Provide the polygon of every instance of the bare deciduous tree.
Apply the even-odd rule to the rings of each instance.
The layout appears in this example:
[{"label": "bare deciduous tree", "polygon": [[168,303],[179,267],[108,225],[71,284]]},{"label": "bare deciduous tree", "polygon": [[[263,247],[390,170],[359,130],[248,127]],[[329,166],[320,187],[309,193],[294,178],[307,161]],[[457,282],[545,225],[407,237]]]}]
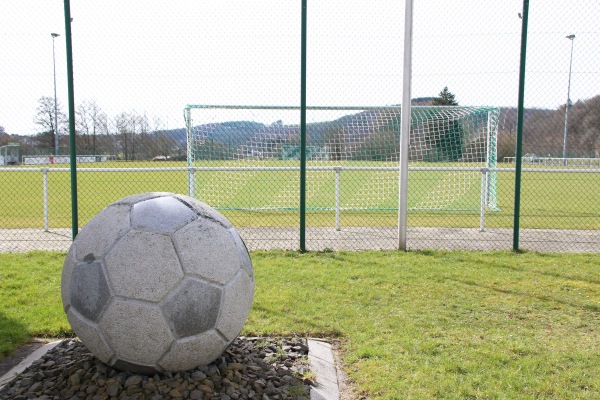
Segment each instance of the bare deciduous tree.
[{"label": "bare deciduous tree", "polygon": [[[38,105],[34,119],[35,123],[40,126],[41,130],[38,136],[38,143],[42,146],[54,149],[56,152],[55,145],[55,137],[56,133],[60,134],[65,132],[66,126],[68,120],[66,116],[61,110],[60,102],[57,101],[56,110],[56,119],[55,116],[55,106],[54,99],[43,95],[38,101]],[[56,121],[58,126],[54,126]]]},{"label": "bare deciduous tree", "polygon": [[76,113],[76,131],[80,139],[78,145],[79,149],[84,150],[93,154],[98,154],[97,143],[97,136],[108,134],[108,123],[106,114],[101,109],[94,100],[82,102],[78,107]]}]

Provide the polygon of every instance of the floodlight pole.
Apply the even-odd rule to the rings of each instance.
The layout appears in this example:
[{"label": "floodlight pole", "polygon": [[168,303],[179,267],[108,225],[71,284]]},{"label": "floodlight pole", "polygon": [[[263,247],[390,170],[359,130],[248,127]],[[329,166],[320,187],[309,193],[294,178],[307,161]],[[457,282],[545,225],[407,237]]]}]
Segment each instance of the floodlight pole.
[{"label": "floodlight pole", "polygon": [[57,115],[57,99],[56,78],[56,74],[55,51],[55,41],[54,39],[60,35],[56,33],[51,33],[52,38],[53,56],[53,66],[54,88],[54,134],[55,156],[58,156],[59,146],[58,134]]},{"label": "floodlight pole", "polygon": [[568,126],[568,114],[571,102],[570,99],[570,95],[571,75],[572,69],[573,47],[575,35],[572,34],[565,37],[571,41],[571,47],[569,69],[568,82],[568,86],[567,101],[565,109],[565,125],[564,129],[563,150],[563,165],[567,166],[567,148]]}]

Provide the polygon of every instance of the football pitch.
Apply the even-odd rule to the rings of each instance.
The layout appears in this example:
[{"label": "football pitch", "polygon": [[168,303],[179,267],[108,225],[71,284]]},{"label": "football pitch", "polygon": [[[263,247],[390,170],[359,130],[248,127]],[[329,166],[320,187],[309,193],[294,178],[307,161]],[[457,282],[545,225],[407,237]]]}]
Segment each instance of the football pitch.
[{"label": "football pitch", "polygon": [[[194,173],[193,188],[196,197],[221,211],[238,227],[298,227],[299,182],[298,161],[264,161],[230,164],[224,161],[210,161]],[[398,173],[392,170],[398,164],[385,162],[362,164],[358,162],[330,161],[316,164],[308,163],[306,198],[306,222],[309,227],[330,227],[336,225],[336,209],[342,226],[363,227],[392,227],[397,225]],[[557,166],[556,172],[523,172],[521,195],[521,226],[526,228],[600,230],[600,173],[573,173],[561,171]],[[71,206],[70,175],[66,165],[32,166],[32,171],[10,168],[0,169],[0,228],[39,228],[44,226],[44,209],[46,204],[49,228],[71,227]],[[162,191],[189,194],[188,173],[185,162],[110,162],[78,165],[78,198],[79,226],[83,225],[106,205],[127,195],[151,191]],[[422,227],[473,228],[480,226],[481,171],[449,171],[409,170],[409,226]],[[497,209],[486,208],[485,225],[490,228],[511,228],[513,223],[515,173],[511,172],[497,172]],[[409,167],[444,167],[439,163],[418,163]],[[45,202],[44,197],[44,177],[39,168],[48,168]],[[248,168],[244,170],[233,170],[231,166]],[[512,168],[508,163],[499,168]]]}]

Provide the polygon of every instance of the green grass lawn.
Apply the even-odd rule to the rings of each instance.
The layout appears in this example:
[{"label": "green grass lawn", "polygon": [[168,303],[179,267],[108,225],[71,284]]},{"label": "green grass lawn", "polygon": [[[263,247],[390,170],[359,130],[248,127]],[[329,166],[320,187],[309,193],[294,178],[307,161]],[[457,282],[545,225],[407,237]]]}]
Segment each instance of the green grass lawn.
[{"label": "green grass lawn", "polygon": [[13,350],[20,344],[32,337],[61,337],[67,334],[72,334],[62,308],[60,293],[61,278],[60,274],[65,255],[61,253],[39,252],[32,252],[27,254],[7,253],[0,253],[0,355],[5,355]]},{"label": "green grass lawn", "polygon": [[[431,251],[403,253],[390,252],[331,252],[302,254],[295,252],[253,252],[252,257],[256,274],[256,291],[254,305],[243,333],[250,335],[283,335],[324,336],[338,341],[344,368],[358,394],[368,398],[395,399],[466,399],[470,398],[513,399],[600,399],[600,256],[585,254],[549,254],[497,252],[453,252]],[[35,252],[26,254],[0,254],[0,352],[6,354],[32,336],[60,336],[69,333],[69,328],[60,303],[60,271],[64,254]]]},{"label": "green grass lawn", "polygon": [[[293,171],[264,171],[224,172],[204,171],[196,173],[195,183],[197,196],[202,200],[218,208],[237,226],[298,226],[298,173]],[[521,200],[521,228],[578,229],[600,230],[600,203],[597,198],[600,187],[600,173],[575,174],[569,173],[530,173],[523,174]],[[447,172],[412,171],[410,175],[408,226],[470,227],[479,228],[480,172],[463,173],[463,180]],[[340,176],[341,226],[397,226],[397,174],[392,171],[343,171]],[[124,172],[78,172],[78,199],[79,221],[82,226],[105,206],[118,199],[131,194],[149,191],[167,191],[187,194],[187,171],[165,171],[143,172],[131,170]],[[44,223],[42,176],[40,172],[6,172],[11,168],[0,170],[0,228],[42,228]],[[308,211],[307,226],[335,226],[335,173],[331,171],[307,171],[307,201]],[[49,224],[51,228],[71,227],[70,175],[68,171],[48,173],[49,201]],[[498,203],[500,211],[486,213],[486,228],[509,228],[513,226],[514,173],[498,173]],[[79,168],[101,167],[114,168],[185,167],[185,162],[110,162],[98,164],[80,164]],[[421,210],[444,200],[449,211]],[[295,167],[298,161],[270,161],[269,166]],[[367,166],[364,162],[335,162],[342,165]],[[214,161],[206,166],[221,167],[228,165],[223,161]],[[248,166],[265,165],[265,160],[258,163],[247,162]],[[247,207],[262,208],[250,211],[234,210]],[[382,162],[376,165],[389,167],[395,164]],[[442,166],[422,163],[416,166]],[[470,183],[465,183],[467,175],[471,175]],[[369,210],[355,210],[362,207]]]}]

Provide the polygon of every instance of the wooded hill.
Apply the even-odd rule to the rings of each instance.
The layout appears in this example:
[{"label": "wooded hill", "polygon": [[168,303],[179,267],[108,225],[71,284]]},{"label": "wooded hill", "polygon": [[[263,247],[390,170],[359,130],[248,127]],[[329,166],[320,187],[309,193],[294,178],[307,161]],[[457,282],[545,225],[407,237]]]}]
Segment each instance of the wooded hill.
[{"label": "wooded hill", "polygon": [[[307,145],[317,147],[328,146],[330,159],[353,159],[396,160],[399,142],[396,133],[399,129],[399,108],[391,114],[382,107],[383,111],[373,110],[352,112],[327,124],[319,122],[307,124]],[[78,130],[78,154],[110,154],[124,160],[138,160],[151,159],[156,156],[168,156],[174,159],[185,159],[187,142],[185,128],[169,130],[148,128],[141,125],[118,123],[121,115],[111,123],[105,123],[103,128],[91,133]],[[281,150],[286,146],[290,152],[287,156],[297,157],[290,149],[298,144],[300,139],[300,129],[298,125],[286,125],[278,121],[268,124],[251,121],[231,121],[220,123],[201,124],[193,126],[207,152],[218,159],[227,158],[231,155],[260,157],[259,150],[265,158],[275,156],[275,149]],[[541,156],[562,157],[565,122],[565,105],[556,109],[527,108],[524,112],[523,153],[531,153]],[[571,158],[600,156],[600,96],[576,102],[569,107],[567,153]],[[501,107],[498,125],[498,159],[514,156],[517,124],[517,109],[513,107]],[[21,154],[52,154],[51,132],[43,132],[35,136],[13,135],[0,130],[0,146],[13,142],[21,143]],[[467,142],[464,127],[459,133],[457,126],[448,128],[448,135],[442,141],[453,150],[439,158],[445,161],[461,158],[455,152],[461,139],[464,146]],[[68,135],[61,134],[61,153],[68,154]],[[420,98],[412,100],[414,105],[431,105],[432,98]],[[262,150],[257,147],[262,142]]]}]

